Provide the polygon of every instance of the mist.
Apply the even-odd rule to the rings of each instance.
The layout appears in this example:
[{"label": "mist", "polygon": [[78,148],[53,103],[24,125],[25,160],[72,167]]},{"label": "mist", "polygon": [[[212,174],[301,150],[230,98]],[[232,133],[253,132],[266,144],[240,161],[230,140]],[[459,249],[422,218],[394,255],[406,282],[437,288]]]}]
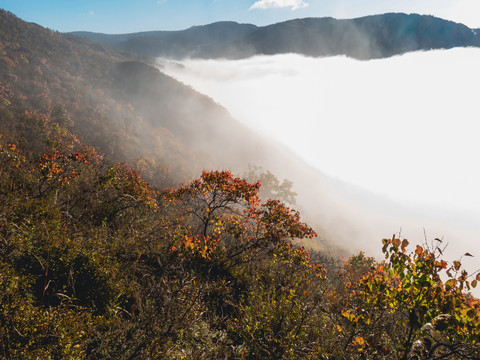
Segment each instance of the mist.
[{"label": "mist", "polygon": [[[413,53],[382,60],[359,61],[344,57],[311,58],[293,54],[255,57],[243,60],[186,60],[179,62],[159,61],[162,71],[212,98],[227,109],[234,117],[255,131],[283,145],[301,159],[327,176],[348,194],[358,200],[360,205],[349,204],[349,199],[331,200],[339,204],[348,218],[352,218],[352,227],[364,221],[371,222],[361,225],[372,230],[359,238],[370,238],[376,245],[388,226],[391,234],[402,229],[403,235],[423,240],[425,230],[429,238],[444,236],[460,252],[477,248],[480,257],[480,248],[471,241],[480,228],[480,169],[477,163],[480,145],[477,140],[479,111],[477,87],[480,82],[480,74],[477,68],[480,61],[480,49],[457,49]],[[297,190],[299,197],[315,188],[315,184],[302,184]],[[299,186],[297,176],[293,174],[289,177]],[[351,236],[359,236],[358,231],[353,231]]]}]

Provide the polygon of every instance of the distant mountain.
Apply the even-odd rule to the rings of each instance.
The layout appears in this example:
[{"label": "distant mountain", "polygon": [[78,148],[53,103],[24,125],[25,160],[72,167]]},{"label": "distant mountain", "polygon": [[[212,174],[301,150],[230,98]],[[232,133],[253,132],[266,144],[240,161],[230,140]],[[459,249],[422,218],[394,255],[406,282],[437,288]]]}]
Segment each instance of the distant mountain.
[{"label": "distant mountain", "polygon": [[297,53],[315,57],[322,56],[345,55],[359,59],[382,58],[417,50],[446,49],[455,47],[480,46],[480,36],[478,31],[461,24],[426,15],[395,13],[384,14],[345,20],[339,20],[331,18],[310,18],[293,20],[262,27],[232,22],[221,22],[180,31],[163,31],[116,35],[111,35],[83,32],[77,32],[73,34],[107,44],[117,49],[154,57],[181,58],[189,57],[196,58],[243,58],[260,54]]},{"label": "distant mountain", "polygon": [[186,30],[178,31],[156,31],[117,35],[112,35],[88,32],[73,32],[72,34],[91,39],[94,41],[104,43],[116,49],[154,57],[161,56],[176,58],[180,58],[193,56],[200,56],[204,57],[213,54],[220,56],[225,53],[226,49],[231,48],[231,45],[250,34],[258,29],[255,25],[247,24],[239,24],[235,22],[217,22],[212,24],[203,26],[195,26]]}]

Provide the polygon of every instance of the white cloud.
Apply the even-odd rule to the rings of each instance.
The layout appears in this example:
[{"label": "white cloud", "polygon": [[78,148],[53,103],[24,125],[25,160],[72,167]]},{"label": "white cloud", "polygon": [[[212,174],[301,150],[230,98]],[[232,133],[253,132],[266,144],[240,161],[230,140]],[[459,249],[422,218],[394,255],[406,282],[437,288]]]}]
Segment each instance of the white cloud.
[{"label": "white cloud", "polygon": [[88,15],[89,14],[91,16],[95,15],[95,12],[93,11],[89,11]]},{"label": "white cloud", "polygon": [[250,7],[250,10],[255,9],[281,8],[291,7],[291,10],[295,10],[306,7],[310,5],[302,0],[261,0],[256,2]]},{"label": "white cloud", "polygon": [[420,203],[460,211],[471,211],[480,222],[480,169],[476,166],[480,145],[477,139],[479,127],[474,117],[479,115],[475,86],[480,80],[480,74],[475,70],[480,58],[480,50],[474,48],[412,53],[387,59],[362,62],[343,57],[322,58],[318,59],[292,55],[262,56],[236,61],[193,60],[183,63],[185,68],[173,68],[166,72],[227,107],[233,116],[259,132],[288,147],[300,157],[315,167],[331,176],[394,199],[407,205]]},{"label": "white cloud", "polygon": [[[382,60],[359,61],[343,57],[309,58],[293,54],[262,56],[241,60],[190,60],[164,67],[164,71],[225,106],[234,117],[259,133],[287,147],[297,156],[331,177],[357,186],[350,191],[346,186],[341,198],[325,189],[323,183],[304,179],[300,173],[286,169],[286,175],[277,174],[295,182],[299,205],[309,207],[330,233],[344,235],[350,250],[352,234],[365,250],[373,251],[380,239],[401,228],[402,235],[413,241],[423,241],[425,228],[428,237],[443,236],[451,245],[452,257],[457,258],[467,250],[480,256],[480,245],[474,242],[480,230],[480,169],[477,165],[480,151],[478,117],[478,94],[480,50],[472,48],[413,53]],[[381,202],[382,197],[362,200],[365,204],[358,208],[355,202],[363,196],[361,188],[382,195],[401,204],[401,208],[392,208]],[[337,217],[346,221],[336,226]],[[344,199],[352,199],[343,208]],[[379,211],[368,218],[369,211]]]}]

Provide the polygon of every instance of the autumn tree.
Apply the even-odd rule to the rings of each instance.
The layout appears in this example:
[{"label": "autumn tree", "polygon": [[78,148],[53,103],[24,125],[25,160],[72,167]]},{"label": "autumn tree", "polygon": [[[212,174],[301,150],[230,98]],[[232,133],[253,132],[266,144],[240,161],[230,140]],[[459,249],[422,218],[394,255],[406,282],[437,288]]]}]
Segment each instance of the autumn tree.
[{"label": "autumn tree", "polygon": [[417,245],[414,252],[408,250],[408,240],[393,238],[383,240],[383,250],[386,261],[364,275],[352,293],[348,307],[342,311],[342,315],[354,326],[349,346],[368,357],[388,354],[389,358],[404,359],[439,359],[448,358],[469,359],[478,358],[480,351],[479,347],[480,303],[465,292],[476,286],[480,275],[469,276],[458,260],[449,265],[442,257],[443,249],[439,246],[441,239],[435,239],[436,244],[421,246]]},{"label": "autumn tree", "polygon": [[[310,262],[308,254],[303,248],[293,244],[292,240],[315,236],[313,230],[300,221],[300,215],[277,200],[267,200],[261,205],[259,199],[259,182],[250,184],[226,171],[203,172],[200,179],[167,194],[167,199],[173,203],[178,212],[177,219],[182,219],[177,242],[171,248],[181,258],[185,258],[211,277],[221,280],[222,288],[215,290],[215,298],[211,292],[205,297],[216,307],[217,321],[233,342],[237,357],[242,354],[251,359],[271,356],[279,358],[300,356],[300,340],[309,324],[309,311],[315,303],[315,283],[322,280],[324,273],[322,268]],[[303,354],[311,353],[303,348]]]}]

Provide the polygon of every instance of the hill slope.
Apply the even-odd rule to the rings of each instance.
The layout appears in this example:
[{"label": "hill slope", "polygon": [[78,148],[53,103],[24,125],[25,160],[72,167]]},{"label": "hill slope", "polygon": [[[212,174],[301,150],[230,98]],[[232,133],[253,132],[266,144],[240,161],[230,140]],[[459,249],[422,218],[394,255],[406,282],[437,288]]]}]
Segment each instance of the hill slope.
[{"label": "hill slope", "polygon": [[411,51],[470,46],[480,46],[480,41],[476,31],[463,25],[431,16],[396,13],[391,13],[346,20],[339,20],[331,18],[316,18],[298,19],[261,27],[231,22],[225,22],[195,27],[186,30],[166,32],[148,32],[119,35],[110,35],[82,32],[72,33],[77,35],[108,44],[114,48],[155,57],[180,58],[190,57],[195,58],[243,58],[260,54],[298,53],[310,56],[321,56],[344,55],[360,59],[367,59],[387,57]]},{"label": "hill slope", "polygon": [[[216,164],[213,148],[226,159],[229,155],[229,149],[237,149],[246,137],[256,137],[244,128],[223,109],[207,97],[176,81],[143,62],[135,55],[122,54],[96,43],[86,42],[79,38],[51,32],[35,24],[26,23],[2,10],[0,27],[2,56],[0,60],[0,82],[2,89],[12,94],[10,101],[13,107],[38,111],[54,118],[70,119],[69,127],[85,143],[99,148],[104,153],[116,160],[124,160],[147,157],[157,164],[167,165],[177,182],[199,173],[204,166]],[[239,136],[226,141],[229,132]],[[220,151],[228,142],[231,146]],[[10,125],[1,123],[4,128]]]},{"label": "hill slope", "polygon": [[[2,11],[0,15],[0,27],[2,56],[0,60],[0,93],[9,103],[9,110],[17,112],[32,111],[64,126],[79,138],[83,144],[96,147],[112,161],[129,161],[135,163],[149,181],[162,187],[174,186],[198,175],[204,169],[231,169],[238,173],[246,172],[250,164],[262,166],[284,177],[290,171],[278,171],[286,168],[283,164],[290,164],[291,171],[309,169],[303,163],[284,150],[252,132],[230,116],[226,110],[207,97],[167,76],[148,64],[100,45],[77,38],[49,31],[37,25],[24,22],[8,12]],[[0,132],[7,141],[23,131],[23,125],[10,121],[11,116],[3,114],[0,124]],[[20,146],[32,147],[37,142],[26,142]],[[316,181],[323,181],[321,174],[315,174]],[[277,158],[283,158],[282,166],[278,165]]]}]

